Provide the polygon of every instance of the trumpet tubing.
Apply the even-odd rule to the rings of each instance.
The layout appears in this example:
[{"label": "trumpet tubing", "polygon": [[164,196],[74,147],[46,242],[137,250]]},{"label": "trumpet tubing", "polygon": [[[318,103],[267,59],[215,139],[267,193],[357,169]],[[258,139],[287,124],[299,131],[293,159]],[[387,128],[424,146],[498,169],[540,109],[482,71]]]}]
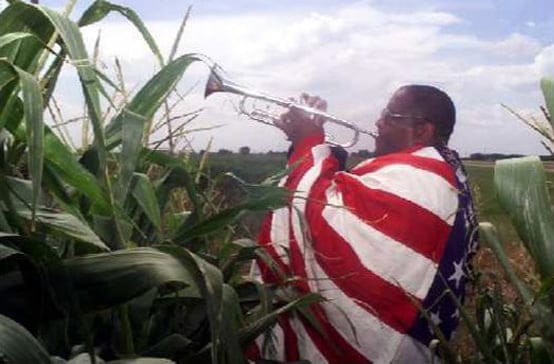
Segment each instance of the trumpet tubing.
[{"label": "trumpet tubing", "polygon": [[224,78],[221,74],[217,72],[216,67],[212,67],[205,89],[205,98],[216,92],[226,92],[241,95],[243,98],[239,104],[239,111],[250,118],[259,122],[275,126],[274,123],[280,117],[259,109],[254,109],[249,111],[246,106],[246,100],[250,98],[267,102],[289,109],[294,108],[301,110],[315,117],[320,117],[327,121],[345,127],[353,131],[354,135],[350,141],[344,144],[332,142],[329,143],[347,148],[352,146],[357,143],[361,134],[368,135],[374,138],[377,136],[368,130],[362,129],[347,120],[341,119],[320,110],[297,103],[265,94],[261,92],[254,91]]}]

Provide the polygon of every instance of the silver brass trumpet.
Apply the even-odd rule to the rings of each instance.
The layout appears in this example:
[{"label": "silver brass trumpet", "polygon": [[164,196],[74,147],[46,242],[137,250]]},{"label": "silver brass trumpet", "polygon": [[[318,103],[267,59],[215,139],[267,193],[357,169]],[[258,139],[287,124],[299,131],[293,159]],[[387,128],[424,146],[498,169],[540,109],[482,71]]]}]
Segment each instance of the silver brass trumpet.
[{"label": "silver brass trumpet", "polygon": [[336,117],[320,110],[297,103],[264,94],[264,93],[253,91],[232,81],[226,79],[217,71],[216,67],[212,67],[210,75],[205,88],[205,98],[216,92],[227,92],[244,96],[239,104],[239,111],[252,119],[265,124],[275,126],[274,122],[279,119],[279,117],[261,109],[248,110],[246,106],[246,101],[250,98],[272,103],[287,109],[295,108],[303,111],[314,117],[321,117],[327,122],[334,123],[352,130],[354,134],[351,140],[345,144],[341,144],[331,141],[328,143],[346,148],[350,147],[357,143],[361,133],[376,138],[375,134],[369,131],[362,129],[350,122]]}]

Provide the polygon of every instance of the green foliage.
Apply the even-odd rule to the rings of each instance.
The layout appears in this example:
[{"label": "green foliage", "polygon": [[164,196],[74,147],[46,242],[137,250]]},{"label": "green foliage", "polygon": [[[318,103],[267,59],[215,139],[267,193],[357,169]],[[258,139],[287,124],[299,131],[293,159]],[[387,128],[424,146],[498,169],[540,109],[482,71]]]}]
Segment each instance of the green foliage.
[{"label": "green foliage", "polygon": [[0,314],[0,354],[3,362],[10,363],[24,363],[51,364],[48,354],[36,339],[23,327],[16,322]]},{"label": "green foliage", "polygon": [[[50,355],[69,359],[70,364],[98,354],[110,363],[139,363],[185,361],[224,363],[245,363],[242,352],[254,337],[271,326],[279,313],[302,308],[314,301],[316,297],[275,296],[271,299],[243,287],[253,284],[242,279],[243,266],[259,255],[256,244],[244,244],[245,240],[234,241],[239,217],[249,210],[262,211],[285,204],[285,191],[272,186],[274,182],[244,187],[251,192],[240,204],[223,203],[217,189],[220,178],[213,179],[195,160],[149,149],[148,139],[153,120],[167,103],[190,64],[199,60],[195,55],[170,56],[165,60],[150,32],[132,9],[99,0],[87,9],[78,23],[46,7],[13,0],[0,14],[0,262],[0,357],[15,362],[51,362]],[[124,89],[96,69],[85,48],[80,27],[100,21],[111,12],[120,13],[135,26],[157,59],[161,69],[121,106],[115,116],[102,110],[101,97],[109,98],[106,88]],[[55,89],[61,69],[66,66],[75,67],[85,102],[88,123],[93,127],[94,141],[77,152],[44,122],[43,115]]]},{"label": "green foliage", "polygon": [[[269,176],[278,173],[286,162],[286,153],[261,154],[251,153],[247,154],[233,153],[204,153],[205,157],[209,163],[207,167],[209,173],[213,175],[217,175],[225,172],[229,172],[251,183],[259,183]],[[193,155],[192,158],[199,161],[201,156]]]},{"label": "green foliage", "polygon": [[508,213],[527,249],[536,263],[539,272],[543,278],[554,277],[554,214],[546,183],[546,177],[542,162],[536,157],[526,157],[497,162],[495,169],[495,183],[500,201]]},{"label": "green foliage", "polygon": [[[517,311],[517,317],[530,317],[529,324],[518,326],[519,330],[510,332],[510,336],[527,339],[516,341],[517,347],[510,346],[512,339],[504,335],[504,359],[508,358],[508,351],[517,354],[511,362],[518,362],[523,353],[528,353],[528,361],[532,363],[554,363],[554,292],[552,285],[554,274],[554,243],[553,236],[554,216],[543,163],[536,156],[503,160],[496,163],[494,179],[499,201],[510,217],[522,242],[535,264],[535,268],[542,280],[539,288],[530,287],[522,280],[516,274],[493,225],[481,222],[480,228],[485,240],[494,252],[506,274],[520,296],[522,305]],[[549,122],[553,104],[552,80],[542,79],[541,84],[548,110],[544,115]],[[554,141],[550,133],[535,129],[551,142]],[[500,317],[499,322],[503,331],[508,320]]]}]

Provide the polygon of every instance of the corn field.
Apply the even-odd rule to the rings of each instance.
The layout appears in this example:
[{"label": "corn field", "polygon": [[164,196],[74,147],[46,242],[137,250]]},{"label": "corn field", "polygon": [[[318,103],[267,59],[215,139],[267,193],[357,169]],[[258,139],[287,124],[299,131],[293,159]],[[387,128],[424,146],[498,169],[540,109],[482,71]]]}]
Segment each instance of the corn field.
[{"label": "corn field", "polygon": [[[286,204],[287,191],[275,186],[279,176],[271,177],[261,184],[241,184],[246,197],[235,204],[222,203],[217,177],[206,175],[205,160],[195,161],[183,155],[161,151],[158,146],[168,142],[171,150],[196,112],[176,118],[171,115],[177,102],[186,102],[176,87],[190,65],[203,59],[195,54],[175,55],[188,14],[184,18],[170,55],[164,56],[143,22],[132,9],[97,0],[75,21],[68,18],[71,2],[64,13],[21,1],[10,1],[0,15],[0,363],[246,363],[244,348],[274,325],[278,316],[286,313],[310,316],[310,305],[322,299],[317,295],[299,296],[285,287],[266,286],[243,275],[246,266],[255,258],[271,263],[252,239],[236,236],[243,215],[250,210],[262,212]],[[506,302],[488,286],[479,291],[474,311],[462,309],[462,320],[475,349],[471,354],[458,353],[448,342],[436,343],[446,362],[511,362],[554,363],[554,218],[542,163],[535,157],[499,162],[495,168],[495,184],[499,195],[540,275],[540,286],[529,286],[515,273],[491,224],[481,223],[481,232],[519,296],[517,305]],[[129,94],[121,77],[113,81],[95,65],[96,52],[88,55],[80,28],[102,21],[110,13],[118,14],[132,23],[159,63],[159,71],[135,91]],[[54,117],[54,124],[45,122],[45,115],[56,115],[54,96],[62,68],[73,68],[79,76],[74,88],[82,93],[85,103],[83,146],[75,150],[63,135],[64,120]],[[546,101],[545,118],[549,123],[554,109],[554,81],[544,79],[541,84]],[[151,141],[154,131],[168,129],[167,139]]]}]

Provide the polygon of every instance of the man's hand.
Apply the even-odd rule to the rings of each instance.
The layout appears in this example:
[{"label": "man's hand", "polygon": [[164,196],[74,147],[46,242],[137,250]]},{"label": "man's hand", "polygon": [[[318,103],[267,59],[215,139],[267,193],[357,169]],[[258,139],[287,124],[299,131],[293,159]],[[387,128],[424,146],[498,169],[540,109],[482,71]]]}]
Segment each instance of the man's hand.
[{"label": "man's hand", "polygon": [[[279,120],[275,122],[275,125],[285,133],[290,141],[294,144],[307,136],[317,134],[323,134],[323,124],[326,120],[322,117],[318,117],[308,113],[300,109],[292,107],[288,112],[281,115]],[[303,93],[300,98],[300,104],[323,111],[326,111],[327,107],[327,102],[319,97],[317,96],[313,96]]]}]

